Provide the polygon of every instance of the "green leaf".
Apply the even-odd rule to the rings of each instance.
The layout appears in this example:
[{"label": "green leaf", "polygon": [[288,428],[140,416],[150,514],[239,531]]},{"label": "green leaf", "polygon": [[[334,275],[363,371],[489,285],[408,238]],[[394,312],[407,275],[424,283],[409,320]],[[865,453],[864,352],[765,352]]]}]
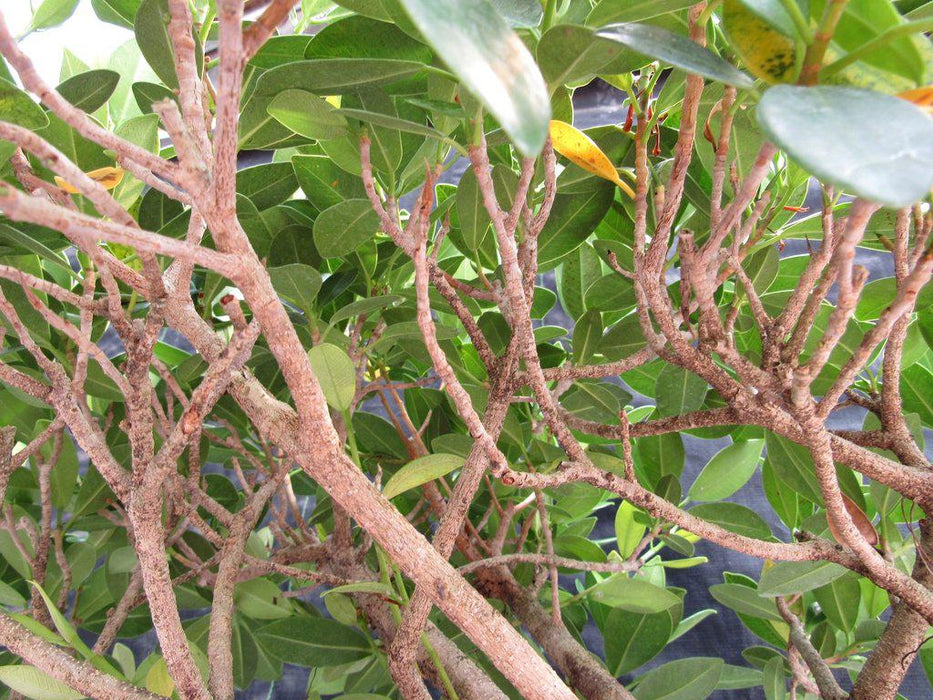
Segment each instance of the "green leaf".
[{"label": "green leaf", "polygon": [[636,521],[636,514],[640,512],[637,508],[627,501],[623,500],[620,504],[614,520],[615,532],[620,555],[626,559],[632,555],[641,541],[647,529],[646,525]]},{"label": "green leaf", "polygon": [[153,113],[153,104],[167,99],[172,100],[177,102],[177,96],[169,89],[159,84],[146,82],[137,82],[132,85],[132,90],[135,101],[140,110],[144,114],[148,114]]},{"label": "green leaf", "polygon": [[[168,32],[168,25],[171,17],[166,0],[141,0],[134,22],[134,30],[139,50],[159,78],[170,88],[178,89],[173,45]],[[197,37],[193,33],[196,49],[196,67],[199,74],[201,70],[203,61],[203,53]]]},{"label": "green leaf", "polygon": [[111,70],[92,70],[72,76],[57,87],[57,91],[74,106],[86,112],[94,112],[106,103],[113,93],[121,79],[119,73]]},{"label": "green leaf", "polygon": [[761,596],[755,589],[748,586],[736,583],[724,583],[710,586],[709,591],[713,598],[720,603],[741,614],[763,619],[779,622],[784,622],[773,599]]},{"label": "green leaf", "polygon": [[312,368],[320,384],[325,397],[329,405],[340,412],[348,409],[352,403],[356,390],[356,376],[355,365],[345,351],[334,345],[327,343],[322,343],[311,348],[308,353]]},{"label": "green leaf", "polygon": [[694,74],[745,89],[753,87],[754,81],[748,76],[707,49],[694,42],[687,37],[656,26],[627,23],[608,25],[597,32],[597,36],[621,44],[652,58]]},{"label": "green leaf", "polygon": [[328,58],[292,62],[272,69],[262,74],[257,84],[255,95],[268,95],[272,97],[287,89],[303,89],[319,95],[334,95],[355,92],[363,88],[395,82],[415,75],[423,71],[425,67],[423,63],[406,60],[388,59]]},{"label": "green leaf", "polygon": [[853,573],[848,573],[832,582],[813,591],[815,597],[826,617],[832,625],[838,629],[848,633],[854,630],[858,617],[861,592],[858,577]]},{"label": "green leaf", "polygon": [[347,199],[364,198],[366,194],[360,178],[344,171],[328,158],[323,156],[294,156],[291,162],[301,188],[310,203],[321,212]]},{"label": "green leaf", "polygon": [[491,220],[485,208],[477,177],[473,168],[467,168],[461,178],[455,194],[455,203],[460,224],[460,228],[464,243],[469,251],[477,251],[487,232]]},{"label": "green leaf", "polygon": [[772,534],[767,522],[756,512],[739,504],[728,502],[715,502],[695,506],[689,509],[690,513],[738,534],[761,539],[769,539]]},{"label": "green leaf", "polygon": [[806,562],[777,562],[763,570],[759,584],[759,593],[764,596],[774,597],[806,592],[826,585],[843,576],[847,571],[844,567],[830,562],[808,561]]},{"label": "green leaf", "polygon": [[325,140],[338,138],[344,135],[347,129],[347,121],[334,106],[321,97],[305,90],[289,89],[281,92],[275,96],[266,108],[268,113],[290,130],[313,140]]},{"label": "green leaf", "polygon": [[273,286],[278,294],[299,308],[310,316],[314,307],[314,300],[322,284],[322,276],[317,270],[309,266],[297,263],[269,269],[269,273]]},{"label": "green leaf", "polygon": [[608,615],[603,627],[603,634],[605,645],[606,663],[612,675],[617,677],[639,667],[659,654],[667,644],[673,631],[674,620],[669,611],[650,614],[641,613],[615,608]]},{"label": "green leaf", "polygon": [[281,619],[289,617],[294,613],[291,601],[283,595],[278,586],[270,580],[262,578],[257,578],[237,584],[234,594],[234,598],[237,612],[253,619],[266,620]]},{"label": "green leaf", "polygon": [[783,700],[787,697],[784,665],[784,659],[778,655],[767,662],[763,670],[763,675],[762,682],[766,700]]},{"label": "green leaf", "polygon": [[550,28],[541,38],[536,49],[537,60],[543,75],[552,91],[562,85],[581,82],[595,76],[625,50],[617,44],[597,37],[592,29],[575,25],[561,24]]},{"label": "green leaf", "polygon": [[236,191],[250,200],[259,211],[265,210],[286,201],[298,190],[298,182],[290,162],[279,162],[265,164],[239,170],[236,176]]},{"label": "green leaf", "polygon": [[475,0],[466,3],[455,0],[398,0],[432,47],[464,85],[478,98],[511,138],[520,152],[526,156],[537,156],[543,147],[550,119],[550,101],[546,86],[536,63],[524,44],[487,0]]},{"label": "green leaf", "polygon": [[106,22],[129,29],[133,29],[134,20],[141,0],[91,0],[91,5],[98,18],[102,21]]},{"label": "green leaf", "polygon": [[393,599],[397,596],[395,589],[391,585],[378,581],[363,581],[359,582],[351,583],[332,588],[322,593],[322,597],[337,593],[349,594],[352,593],[370,593]]},{"label": "green leaf", "polygon": [[642,579],[629,578],[627,574],[617,574],[606,579],[591,590],[588,595],[590,599],[608,606],[633,612],[649,614],[662,612],[680,604],[680,599],[673,592]]},{"label": "green leaf", "polygon": [[693,500],[704,501],[721,500],[727,498],[744,486],[754,473],[758,465],[765,440],[749,440],[734,443],[724,448],[713,456],[698,476],[687,495]]},{"label": "green leaf", "polygon": [[263,648],[282,661],[303,666],[322,668],[349,663],[362,659],[373,653],[368,638],[358,630],[327,618],[294,616],[273,622],[258,629],[255,633]]},{"label": "green leaf", "polygon": [[[887,31],[905,24],[905,20],[889,0],[849,0],[833,34],[833,44],[848,52],[854,51]],[[864,64],[905,77],[920,86],[930,80],[925,74],[928,69],[923,53],[910,35],[903,35],[885,43],[882,47],[865,55],[861,60]],[[826,5],[826,0],[813,0],[811,10],[814,16],[819,17]],[[921,34],[920,39],[929,43]]]},{"label": "green leaf", "polygon": [[588,15],[586,21],[587,26],[598,27],[613,23],[626,22],[640,22],[664,14],[680,11],[695,4],[694,0],[601,0]]},{"label": "green leaf", "polygon": [[465,156],[466,152],[458,142],[432,127],[406,119],[374,111],[349,108],[340,108],[339,113],[344,116],[376,126],[435,139],[456,149]]},{"label": "green leaf", "polygon": [[605,334],[600,342],[599,351],[607,360],[614,361],[623,359],[646,347],[647,342],[644,338],[637,314],[630,314],[610,328]]},{"label": "green leaf", "polygon": [[78,4],[78,0],[44,0],[35,11],[29,26],[29,31],[33,31],[47,29],[61,24],[73,14]]},{"label": "green leaf", "polygon": [[411,461],[396,472],[385,485],[383,492],[386,498],[390,499],[406,491],[436,479],[462,467],[465,461],[463,457],[457,455],[440,453],[423,456]]},{"label": "green leaf", "polygon": [[836,185],[857,196],[894,207],[906,206],[927,196],[933,183],[933,120],[921,110],[905,100],[868,90],[831,86],[804,87],[780,85],[768,89],[759,104],[757,112],[758,121],[766,136],[817,178]]},{"label": "green leaf", "polygon": [[639,700],[705,700],[717,685],[724,662],[718,658],[697,658],[678,659],[651,670],[640,678],[633,694]]},{"label": "green leaf", "polygon": [[589,310],[576,323],[573,333],[573,352],[575,364],[582,365],[590,363],[598,348],[602,339],[603,329],[601,312],[595,310]]},{"label": "green leaf", "polygon": [[25,93],[6,79],[0,78],[0,119],[23,127],[32,130],[41,129],[49,124],[49,119],[44,110]]},{"label": "green leaf", "polygon": [[74,690],[35,667],[23,665],[0,667],[0,681],[14,691],[34,700],[77,700],[86,696],[82,693]]},{"label": "green leaf", "polygon": [[678,415],[698,410],[702,407],[707,391],[707,385],[706,381],[690,371],[675,365],[666,364],[658,376],[655,387],[655,396],[659,415],[664,416]]},{"label": "green leaf", "polygon": [[585,190],[571,194],[557,194],[550,216],[539,236],[539,268],[542,272],[555,267],[555,263],[580,246],[593,232],[608,210],[613,200],[615,187],[612,183],[594,177],[591,184]]},{"label": "green leaf", "polygon": [[806,448],[774,433],[766,432],[767,461],[773,468],[780,480],[795,491],[811,501],[818,503],[822,502],[821,492],[815,474],[815,470],[810,453]]},{"label": "green leaf", "polygon": [[321,256],[327,258],[338,258],[350,253],[374,236],[380,227],[379,218],[367,199],[351,199],[339,203],[322,212],[315,221],[313,229],[314,243]]}]

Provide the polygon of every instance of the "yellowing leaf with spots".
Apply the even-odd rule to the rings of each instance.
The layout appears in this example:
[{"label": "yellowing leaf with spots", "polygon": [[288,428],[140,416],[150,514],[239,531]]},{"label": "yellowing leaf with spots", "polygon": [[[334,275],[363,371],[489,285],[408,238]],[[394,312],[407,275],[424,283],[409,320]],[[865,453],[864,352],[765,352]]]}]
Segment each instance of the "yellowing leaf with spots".
[{"label": "yellowing leaf with spots", "polygon": [[897,96],[913,103],[925,111],[929,114],[933,115],[933,86],[926,86],[926,87],[914,89],[902,92]]},{"label": "yellowing leaf with spots", "polygon": [[[124,175],[124,170],[119,167],[104,167],[86,173],[89,177],[105,187],[106,189],[111,190],[118,186],[122,180]],[[73,194],[78,193],[78,189],[61,177],[55,176],[54,181],[58,187],[68,193]]]},{"label": "yellowing leaf with spots", "polygon": [[635,194],[631,188],[621,179],[617,170],[608,157],[586,134],[566,122],[555,120],[551,120],[549,130],[554,150],[578,166],[591,173],[614,183],[634,200]]}]

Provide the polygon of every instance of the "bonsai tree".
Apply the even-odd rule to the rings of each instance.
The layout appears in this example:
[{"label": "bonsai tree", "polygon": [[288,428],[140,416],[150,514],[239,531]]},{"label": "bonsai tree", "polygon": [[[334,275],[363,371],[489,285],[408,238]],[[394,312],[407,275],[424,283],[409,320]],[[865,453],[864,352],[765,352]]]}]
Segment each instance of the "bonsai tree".
[{"label": "bonsai tree", "polygon": [[[98,18],[134,32],[108,65],[91,68],[67,53],[59,86],[47,82],[0,19],[0,279],[2,336],[0,429],[0,679],[9,697],[227,699],[264,681],[272,698],[287,663],[308,669],[308,698],[704,698],[718,689],[768,697],[893,698],[916,656],[933,672],[933,648],[926,644],[933,617],[933,468],[923,448],[933,422],[933,313],[930,301],[933,157],[931,6],[922,0],[512,0],[90,0]],[[678,640],[715,614],[759,637],[738,666],[716,656],[684,658]],[[583,130],[573,126],[574,91],[599,77],[616,88],[619,123]],[[41,0],[28,31],[65,23],[79,0]],[[723,547],[755,559],[744,572],[712,571]],[[684,463],[704,442],[718,449],[697,474]],[[738,502],[759,487],[770,508],[754,510]],[[153,628],[158,648],[130,641]]]}]

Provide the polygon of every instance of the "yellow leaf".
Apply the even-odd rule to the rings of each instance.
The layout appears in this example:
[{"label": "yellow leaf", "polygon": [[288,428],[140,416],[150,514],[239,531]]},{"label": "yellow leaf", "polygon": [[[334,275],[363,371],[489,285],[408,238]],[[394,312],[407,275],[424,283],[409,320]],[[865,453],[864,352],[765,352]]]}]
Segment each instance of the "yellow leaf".
[{"label": "yellow leaf", "polygon": [[[124,175],[124,170],[119,167],[104,167],[85,173],[92,179],[103,185],[106,189],[111,190],[118,186],[122,180]],[[66,192],[72,194],[78,193],[78,190],[72,184],[55,175],[54,179],[57,186]]]},{"label": "yellow leaf", "polygon": [[722,26],[731,47],[735,50],[745,67],[757,77],[769,83],[790,83],[797,78],[795,41],[775,30],[754,14],[739,0],[724,0],[722,13]]},{"label": "yellow leaf", "polygon": [[332,95],[324,98],[326,102],[330,104],[334,107],[339,109],[341,106],[341,95]]},{"label": "yellow leaf", "polygon": [[897,96],[913,103],[928,113],[933,115],[933,86],[926,86],[926,87],[914,89],[902,92]]},{"label": "yellow leaf", "polygon": [[633,199],[636,193],[621,179],[617,170],[608,157],[586,134],[565,122],[553,120],[550,123],[550,135],[554,150],[578,166],[591,173],[614,183]]}]

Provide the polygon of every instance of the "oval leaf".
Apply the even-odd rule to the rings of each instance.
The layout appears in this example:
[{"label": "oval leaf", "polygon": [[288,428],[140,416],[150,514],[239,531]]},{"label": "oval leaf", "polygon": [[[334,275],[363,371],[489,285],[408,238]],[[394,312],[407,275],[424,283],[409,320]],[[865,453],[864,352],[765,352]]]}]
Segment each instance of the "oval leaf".
[{"label": "oval leaf", "polygon": [[619,43],[647,56],[697,75],[745,89],[751,88],[754,83],[752,79],[715,54],[686,37],[656,26],[627,23],[620,23],[607,26],[597,32],[597,36]]},{"label": "oval leaf", "polygon": [[591,173],[617,184],[628,196],[634,199],[635,194],[629,185],[622,180],[617,170],[612,164],[608,157],[590,137],[570,124],[557,120],[551,120],[549,130],[554,150],[578,166]]},{"label": "oval leaf", "polygon": [[540,153],[545,141],[550,113],[550,100],[544,80],[533,58],[521,40],[487,0],[464,2],[457,0],[398,0],[432,47],[464,85],[477,96],[510,137],[523,155],[531,157]]},{"label": "oval leaf", "polygon": [[406,491],[439,478],[463,466],[465,461],[463,457],[453,454],[437,453],[418,458],[405,465],[389,479],[383,490],[385,497],[390,499]]},{"label": "oval leaf", "polygon": [[343,411],[349,408],[355,395],[356,387],[356,378],[355,365],[345,351],[335,345],[324,343],[313,347],[307,352],[313,370],[320,384],[328,404],[336,410]]},{"label": "oval leaf", "polygon": [[374,236],[379,228],[379,219],[368,200],[352,199],[340,203],[322,212],[315,221],[313,231],[315,245],[320,255],[326,258],[341,257],[349,253]]},{"label": "oval leaf", "polygon": [[933,183],[933,119],[907,101],[868,90],[833,86],[805,87],[780,85],[767,90],[757,109],[758,121],[768,138],[815,176],[868,200],[895,207],[906,206],[927,196]]},{"label": "oval leaf", "polygon": [[737,491],[750,479],[758,464],[764,444],[764,440],[759,439],[734,443],[724,448],[710,459],[693,484],[688,495],[692,500],[713,501],[727,498]]}]

